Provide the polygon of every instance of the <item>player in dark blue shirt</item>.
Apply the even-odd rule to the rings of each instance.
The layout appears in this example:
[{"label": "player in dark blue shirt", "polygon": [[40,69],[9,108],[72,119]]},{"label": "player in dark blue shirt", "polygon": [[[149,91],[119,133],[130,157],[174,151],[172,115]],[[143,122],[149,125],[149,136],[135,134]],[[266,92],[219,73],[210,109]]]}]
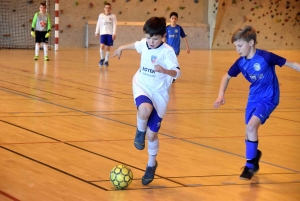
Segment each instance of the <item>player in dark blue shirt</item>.
[{"label": "player in dark blue shirt", "polygon": [[180,39],[183,38],[186,44],[187,52],[188,53],[190,53],[190,50],[189,45],[187,40],[186,35],[182,27],[177,24],[178,19],[178,15],[176,12],[172,12],[170,15],[170,20],[171,24],[166,27],[166,43],[172,47],[173,47],[174,50],[176,55],[178,56],[180,52]]},{"label": "player in dark blue shirt", "polygon": [[292,68],[300,72],[300,64],[288,61],[284,58],[270,52],[264,50],[256,49],[255,45],[256,43],[256,31],[250,26],[245,26],[245,27],[236,31],[232,37],[232,42],[236,46],[236,50],[241,56],[232,66],[222,79],[218,96],[213,106],[217,108],[226,103],[224,97],[225,91],[231,78],[236,76],[241,73],[251,83],[247,106],[246,107],[245,117],[246,129],[246,137],[245,141],[246,145],[246,158],[247,160],[243,171],[239,179],[251,179],[253,175],[259,171],[259,162],[262,152],[257,149],[258,145],[258,129],[261,124],[264,124],[279,103],[279,95],[280,97],[279,85],[275,70],[275,64],[281,67],[284,65]]},{"label": "player in dark blue shirt", "polygon": [[[180,52],[180,41],[182,37],[185,42],[188,55],[190,52],[190,50],[186,35],[182,27],[177,24],[178,18],[178,14],[175,12],[171,12],[170,15],[170,20],[171,24],[166,27],[166,31],[165,42],[173,48],[175,52],[176,56],[178,56]],[[174,83],[176,79],[173,79],[173,81]]]}]

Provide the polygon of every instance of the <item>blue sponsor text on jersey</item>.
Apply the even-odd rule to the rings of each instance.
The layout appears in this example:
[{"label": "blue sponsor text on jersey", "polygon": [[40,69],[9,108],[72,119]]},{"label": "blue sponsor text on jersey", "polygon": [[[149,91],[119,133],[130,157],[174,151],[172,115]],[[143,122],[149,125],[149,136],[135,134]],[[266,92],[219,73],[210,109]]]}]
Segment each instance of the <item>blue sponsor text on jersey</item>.
[{"label": "blue sponsor text on jersey", "polygon": [[143,66],[142,70],[149,73],[155,74],[155,71],[153,69],[144,67]]}]

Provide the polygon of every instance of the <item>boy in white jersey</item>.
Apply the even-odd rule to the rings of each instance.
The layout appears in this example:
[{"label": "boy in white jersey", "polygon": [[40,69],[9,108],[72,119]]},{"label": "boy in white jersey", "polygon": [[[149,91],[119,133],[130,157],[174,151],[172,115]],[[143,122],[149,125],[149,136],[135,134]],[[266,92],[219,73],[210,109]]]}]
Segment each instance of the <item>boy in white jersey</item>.
[{"label": "boy in white jersey", "polygon": [[41,3],[39,9],[40,11],[36,13],[35,14],[32,22],[31,33],[32,36],[35,37],[35,43],[36,41],[35,50],[35,55],[34,60],[38,60],[39,51],[40,47],[40,43],[43,43],[44,55],[44,60],[47,61],[49,60],[48,55],[48,39],[50,35],[51,29],[51,23],[49,14],[46,13],[46,5],[45,3]]},{"label": "boy in white jersey", "polygon": [[[104,9],[104,13],[102,13],[99,15],[96,27],[95,36],[98,37],[100,32],[100,59],[99,66],[103,65],[107,67],[109,65],[108,62],[110,50],[110,47],[113,46],[113,42],[116,38],[116,34],[117,20],[116,15],[112,14],[111,11],[111,4],[109,3],[105,3]],[[103,51],[106,46],[106,55],[104,59],[103,52]]]},{"label": "boy in white jersey", "polygon": [[146,35],[146,38],[131,44],[125,45],[120,47],[114,52],[113,56],[118,55],[120,60],[122,51],[126,49],[136,49],[141,55],[140,67],[133,78],[133,91],[135,103],[138,109],[137,116],[137,127],[134,145],[138,150],[143,150],[145,146],[145,137],[147,134],[148,146],[148,150],[149,158],[144,176],[142,178],[142,184],[147,185],[153,181],[156,169],[158,165],[156,158],[159,149],[158,132],[160,128],[162,119],[166,112],[167,105],[169,101],[169,93],[173,78],[176,78],[180,76],[180,71],[178,62],[174,50],[168,45],[162,42],[162,40],[166,32],[166,18],[153,17],[148,19],[144,25],[143,30]]},{"label": "boy in white jersey", "polygon": [[275,64],[281,67],[284,65],[294,69],[300,72],[300,64],[294,62],[288,61],[284,58],[270,52],[255,48],[256,40],[256,31],[250,26],[245,26],[245,27],[236,31],[232,36],[232,42],[236,46],[236,50],[241,56],[232,66],[222,79],[218,97],[214,103],[214,107],[217,108],[226,103],[224,97],[225,91],[231,78],[236,76],[241,73],[251,84],[245,115],[246,130],[245,134],[246,154],[246,162],[242,174],[240,175],[240,179],[249,180],[253,177],[253,175],[259,171],[259,161],[263,153],[258,149],[258,129],[261,124],[264,124],[279,103],[279,95],[280,97],[279,85],[275,70]]}]

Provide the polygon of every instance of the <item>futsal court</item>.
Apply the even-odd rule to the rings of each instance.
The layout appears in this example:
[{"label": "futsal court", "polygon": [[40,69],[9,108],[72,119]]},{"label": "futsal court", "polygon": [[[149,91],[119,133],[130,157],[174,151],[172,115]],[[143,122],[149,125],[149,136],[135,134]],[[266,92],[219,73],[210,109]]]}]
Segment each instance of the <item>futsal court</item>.
[{"label": "futsal court", "polygon": [[[281,93],[280,104],[268,120],[259,130],[259,148],[262,152],[259,172],[249,181],[240,180],[241,168],[245,165],[244,120],[244,111],[247,100],[249,84],[241,74],[231,80],[225,96],[227,102],[219,109],[213,109],[213,103],[217,97],[221,78],[239,56],[234,50],[193,50],[187,55],[184,49],[178,57],[182,75],[172,86],[169,107],[159,132],[160,148],[157,158],[158,166],[154,181],[145,187],[140,183],[148,160],[147,146],[143,151],[136,150],[133,144],[136,128],[136,108],[133,101],[131,81],[134,74],[139,68],[140,56],[136,51],[130,50],[123,52],[121,60],[112,57],[107,68],[98,66],[99,58],[99,48],[77,49],[61,49],[57,51],[49,50],[49,62],[42,60],[34,61],[34,50],[0,50],[0,128],[0,201],[7,201],[100,201],[178,201],[233,201],[300,201],[300,195],[300,73],[287,67],[276,67]],[[132,169],[134,180],[126,190],[116,190],[109,181],[110,169],[119,164],[124,164]],[[300,62],[300,50],[274,50],[273,52],[292,61]]]}]

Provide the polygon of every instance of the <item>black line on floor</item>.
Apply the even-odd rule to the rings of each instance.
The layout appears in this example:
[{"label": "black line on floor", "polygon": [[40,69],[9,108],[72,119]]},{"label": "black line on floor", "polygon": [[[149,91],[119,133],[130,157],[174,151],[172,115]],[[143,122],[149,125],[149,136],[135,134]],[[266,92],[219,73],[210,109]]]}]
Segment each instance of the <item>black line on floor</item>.
[{"label": "black line on floor", "polygon": [[45,92],[53,95],[64,97],[70,99],[74,99],[74,98],[58,94],[51,92],[50,92],[43,90],[35,88],[30,87],[23,85],[17,84],[15,83],[2,80],[0,80],[2,82],[4,82],[19,86],[21,86],[28,89],[33,89],[39,91]]},{"label": "black line on floor", "polygon": [[107,189],[103,187],[97,185],[93,183],[87,181],[74,175],[59,169],[47,164],[32,158],[15,151],[7,148],[0,145],[0,149],[1,148],[8,151],[13,153],[22,157],[30,160],[37,163],[47,167],[49,168],[57,171],[64,174],[81,181],[85,183],[101,189],[105,191],[107,191]]},{"label": "black line on floor", "polygon": [[[12,123],[2,120],[0,120],[0,121],[8,124],[19,128],[30,132],[53,140],[59,142],[63,143],[63,144],[71,146],[71,147],[79,149],[79,150],[87,152],[101,157],[118,163],[123,164],[136,169],[144,172],[145,170],[140,168],[123,162],[109,157],[107,156],[102,155],[97,153],[80,147],[67,142],[64,142],[54,138],[34,131]],[[160,175],[154,174],[157,176],[161,178],[165,179],[169,181],[180,185],[184,185],[179,182],[173,181],[164,177]],[[2,147],[1,144],[0,147]]]},{"label": "black line on floor", "polygon": [[[205,185],[199,184],[180,186],[169,187],[163,186],[155,186],[151,187],[151,186],[143,188],[137,188],[131,189],[130,187],[123,190],[123,191],[140,190],[146,190],[163,189],[181,188],[187,188],[204,187],[216,187],[233,186],[244,186],[261,185],[267,185],[272,184],[270,185],[283,184],[300,184],[300,182],[296,181],[294,182],[290,181],[292,182],[268,182],[264,183],[254,182],[242,184],[231,183],[223,184],[219,184]],[[115,190],[106,190],[109,191],[121,191],[117,189],[113,189]]]}]

